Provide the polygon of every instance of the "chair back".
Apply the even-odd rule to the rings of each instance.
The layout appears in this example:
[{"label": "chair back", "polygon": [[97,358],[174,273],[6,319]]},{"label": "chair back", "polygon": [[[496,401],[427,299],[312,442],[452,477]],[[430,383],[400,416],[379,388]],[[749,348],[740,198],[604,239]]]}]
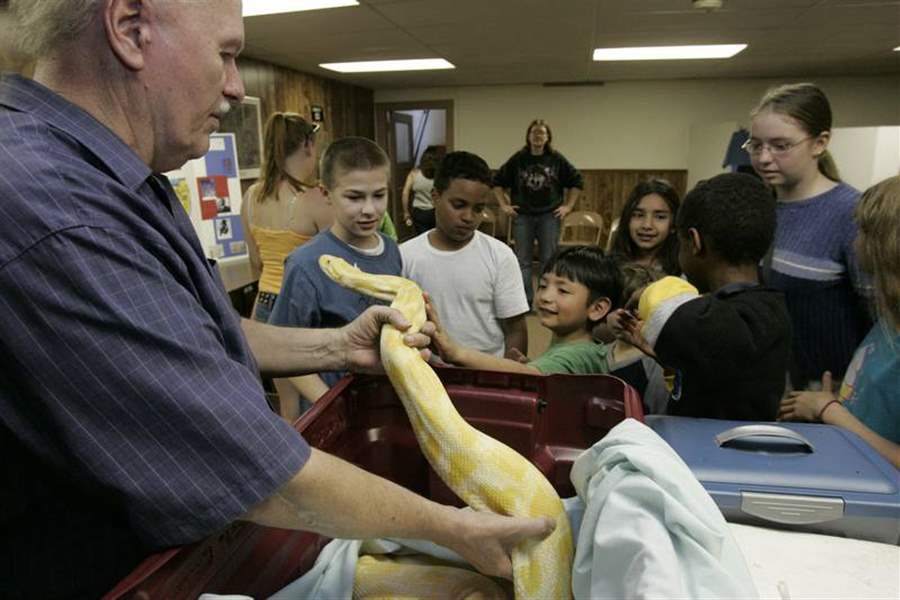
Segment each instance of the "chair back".
[{"label": "chair back", "polygon": [[603,217],[598,213],[591,211],[573,211],[564,217],[560,232],[560,245],[588,245],[599,246],[603,230]]},{"label": "chair back", "polygon": [[493,209],[489,207],[485,207],[481,214],[482,221],[479,227],[479,230],[493,237],[496,235],[498,218]]},{"label": "chair back", "polygon": [[620,220],[619,218],[615,218],[611,224],[610,231],[607,239],[605,251],[608,253],[611,251],[614,237],[617,230],[619,226]]}]

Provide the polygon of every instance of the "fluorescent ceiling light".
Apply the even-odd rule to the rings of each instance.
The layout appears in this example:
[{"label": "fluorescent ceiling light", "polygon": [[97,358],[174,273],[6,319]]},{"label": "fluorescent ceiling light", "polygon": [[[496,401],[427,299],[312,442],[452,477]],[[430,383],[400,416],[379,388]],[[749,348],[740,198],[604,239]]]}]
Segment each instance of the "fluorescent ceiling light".
[{"label": "fluorescent ceiling light", "polygon": [[748,44],[725,44],[721,45],[654,46],[646,47],[596,48],[593,53],[593,61],[659,60],[707,59],[722,58],[730,58],[746,48]]},{"label": "fluorescent ceiling light", "polygon": [[377,61],[368,61],[337,63],[325,63],[318,65],[322,68],[343,73],[381,72],[392,71],[432,70],[441,69],[455,69],[454,65],[444,59],[434,58],[430,59],[389,60]]},{"label": "fluorescent ceiling light", "polygon": [[359,4],[357,0],[244,0],[242,12],[244,17],[263,15],[305,11],[350,6],[356,6]]},{"label": "fluorescent ceiling light", "polygon": [[899,46],[895,48],[894,47],[893,51],[900,51],[900,46]]}]

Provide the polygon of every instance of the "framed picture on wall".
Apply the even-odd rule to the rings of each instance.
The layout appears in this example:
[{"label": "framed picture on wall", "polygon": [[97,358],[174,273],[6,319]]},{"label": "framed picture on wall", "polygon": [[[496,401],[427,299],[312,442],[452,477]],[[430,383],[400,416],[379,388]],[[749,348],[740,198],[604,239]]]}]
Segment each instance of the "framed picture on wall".
[{"label": "framed picture on wall", "polygon": [[240,105],[232,108],[222,121],[218,131],[224,133],[231,133],[235,134],[240,179],[259,178],[262,156],[263,140],[262,136],[263,130],[262,124],[260,99],[256,97],[246,96]]}]

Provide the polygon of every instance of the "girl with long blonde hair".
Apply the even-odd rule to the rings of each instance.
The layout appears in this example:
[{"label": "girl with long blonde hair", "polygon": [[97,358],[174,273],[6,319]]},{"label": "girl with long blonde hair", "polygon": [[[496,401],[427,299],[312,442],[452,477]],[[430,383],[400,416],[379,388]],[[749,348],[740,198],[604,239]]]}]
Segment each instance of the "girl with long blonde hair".
[{"label": "girl with long blonde hair", "polygon": [[862,267],[873,275],[879,318],[855,353],[836,397],[832,391],[832,374],[826,371],[822,376],[822,392],[792,392],[783,400],[780,409],[780,418],[784,420],[818,421],[843,427],[859,435],[896,466],[900,468],[900,360],[900,176],[895,176],[875,185],[863,194],[854,213],[860,231],[856,243]]}]

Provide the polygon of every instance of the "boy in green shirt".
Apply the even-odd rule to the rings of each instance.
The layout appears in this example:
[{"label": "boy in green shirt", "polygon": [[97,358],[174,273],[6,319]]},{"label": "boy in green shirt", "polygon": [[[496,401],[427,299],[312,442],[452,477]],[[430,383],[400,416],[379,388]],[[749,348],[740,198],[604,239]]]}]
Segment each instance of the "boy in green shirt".
[{"label": "boy in green shirt", "polygon": [[615,306],[622,294],[623,283],[621,271],[615,260],[606,256],[599,248],[587,246],[572,246],[558,251],[545,266],[537,291],[537,311],[542,325],[550,329],[553,334],[550,348],[536,360],[526,363],[490,355],[460,345],[450,339],[439,323],[436,312],[430,302],[427,307],[429,318],[435,323],[437,330],[432,339],[439,354],[446,362],[471,368],[508,372],[589,374],[608,373],[607,345],[595,343],[591,336],[592,328]]}]

